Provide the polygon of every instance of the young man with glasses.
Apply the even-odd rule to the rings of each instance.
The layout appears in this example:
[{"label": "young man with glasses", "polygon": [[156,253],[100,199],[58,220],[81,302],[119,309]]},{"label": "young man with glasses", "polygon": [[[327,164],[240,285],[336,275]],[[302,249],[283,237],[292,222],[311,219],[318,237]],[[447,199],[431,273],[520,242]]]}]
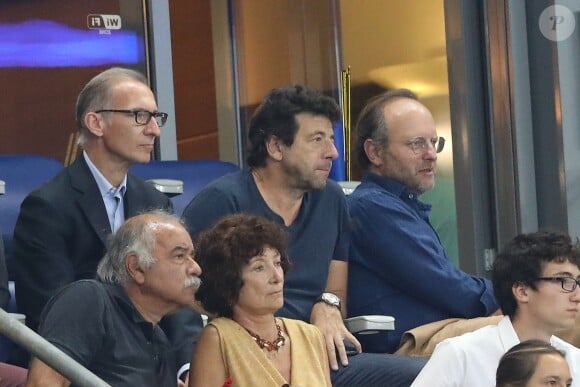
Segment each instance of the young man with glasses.
[{"label": "young man with glasses", "polygon": [[[36,331],[43,307],[59,288],[77,280],[94,278],[99,260],[104,256],[106,240],[126,219],[146,210],[160,208],[171,210],[170,200],[149,184],[128,172],[132,164],[149,162],[156,138],[160,135],[160,127],[166,122],[167,114],[159,112],[155,97],[143,75],[135,71],[121,68],[111,68],[97,75],[87,83],[78,96],[76,108],[79,142],[83,151],[74,162],[24,200],[14,232],[13,253],[17,277],[15,282],[19,311],[26,314],[26,324]],[[184,353],[183,360],[189,361],[190,355]]]},{"label": "young man with glasses", "polygon": [[549,342],[556,348],[564,352],[574,381],[573,386],[580,386],[580,349],[554,336],[558,333],[574,326],[580,302],[580,247],[577,242],[572,242],[569,236],[560,233],[538,232],[518,236],[508,243],[497,257],[494,263],[492,275],[494,290],[502,310],[507,315],[496,325],[491,325],[469,333],[442,341],[436,348],[431,358],[412,386],[447,387],[461,386],[478,387],[486,387],[495,385],[496,370],[502,355],[515,345],[523,341],[534,339]]},{"label": "young man with glasses", "polygon": [[430,206],[418,200],[419,195],[431,189],[435,182],[437,154],[444,148],[445,140],[437,135],[433,116],[410,90],[400,89],[387,92],[370,100],[360,114],[356,128],[354,152],[360,165],[365,171],[361,184],[346,198],[352,221],[348,295],[350,316],[363,315],[390,315],[396,318],[395,330],[381,340],[360,338],[364,349],[379,352],[394,352],[398,348],[403,332],[421,325],[449,318],[472,318],[490,315],[498,309],[490,281],[469,275],[456,268],[447,255],[438,235],[429,222]]}]

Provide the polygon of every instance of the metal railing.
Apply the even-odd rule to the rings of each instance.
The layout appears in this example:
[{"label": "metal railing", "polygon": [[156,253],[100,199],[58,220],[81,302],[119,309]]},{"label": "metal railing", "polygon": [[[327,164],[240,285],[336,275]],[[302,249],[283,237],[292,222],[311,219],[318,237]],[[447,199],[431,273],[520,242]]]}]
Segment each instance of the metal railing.
[{"label": "metal railing", "polygon": [[67,378],[72,384],[84,387],[112,387],[76,361],[5,311],[0,308],[0,333],[11,339],[15,343],[25,348],[29,351],[36,357]]}]

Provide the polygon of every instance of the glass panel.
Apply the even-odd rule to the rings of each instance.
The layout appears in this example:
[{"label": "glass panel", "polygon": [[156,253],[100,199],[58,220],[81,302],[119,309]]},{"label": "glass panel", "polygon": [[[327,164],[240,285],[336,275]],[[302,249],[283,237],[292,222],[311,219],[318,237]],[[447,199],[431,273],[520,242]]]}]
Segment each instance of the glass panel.
[{"label": "glass panel", "polygon": [[[359,112],[367,99],[383,91],[395,88],[408,88],[418,94],[420,101],[430,109],[436,121],[438,135],[445,137],[447,141],[444,151],[438,155],[437,182],[434,189],[424,194],[420,199],[434,205],[430,220],[439,234],[449,256],[457,265],[458,259],[457,234],[457,223],[454,188],[451,129],[450,120],[443,0],[417,0],[406,2],[395,0],[367,0],[363,2],[348,0],[340,0],[340,16],[342,53],[344,66],[351,66],[351,90],[352,122],[355,123]],[[360,171],[353,171],[353,177],[360,177]]]},{"label": "glass panel", "polygon": [[548,7],[540,16],[540,29],[547,38],[555,41],[557,45],[559,82],[561,111],[561,121],[563,138],[568,220],[568,230],[570,234],[576,237],[580,236],[580,183],[580,133],[578,129],[580,125],[580,112],[578,108],[580,101],[580,82],[578,78],[578,69],[580,69],[580,2],[576,0],[558,0],[553,8]]},{"label": "glass panel", "polygon": [[62,161],[66,153],[69,135],[76,130],[74,107],[79,90],[90,78],[106,68],[116,65],[133,68],[148,75],[148,60],[145,18],[143,0],[82,0],[0,1],[0,83],[2,87],[0,98],[0,115],[2,122],[0,129],[0,153],[31,153],[54,157]]},{"label": "glass panel", "polygon": [[337,98],[337,58],[335,45],[334,2],[330,0],[233,0],[233,17],[238,81],[238,90],[241,134],[243,139],[242,147],[245,151],[245,135],[249,118],[264,96],[273,88],[299,83],[322,91]]}]

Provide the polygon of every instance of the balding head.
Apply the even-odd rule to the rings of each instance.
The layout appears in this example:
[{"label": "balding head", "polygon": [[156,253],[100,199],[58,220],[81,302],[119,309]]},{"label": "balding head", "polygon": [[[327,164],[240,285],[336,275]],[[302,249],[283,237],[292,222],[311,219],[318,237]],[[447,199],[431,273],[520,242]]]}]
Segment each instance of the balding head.
[{"label": "balding head", "polygon": [[363,169],[367,169],[370,165],[370,161],[367,156],[364,149],[364,144],[367,139],[381,140],[386,143],[388,139],[388,127],[383,110],[386,105],[395,100],[406,99],[417,100],[416,94],[407,89],[396,89],[384,93],[374,97],[369,100],[359,115],[355,129],[355,139],[354,152],[358,160],[359,164]]},{"label": "balding head", "polygon": [[436,131],[434,119],[429,110],[408,90],[400,89],[379,95],[369,102],[361,114],[357,126],[356,150],[359,162],[365,169],[376,174],[394,179],[404,185],[410,190],[420,194],[432,188],[435,182],[435,166],[437,158],[437,154],[442,148],[444,140],[440,141]]},{"label": "balding head", "polygon": [[85,115],[89,112],[107,108],[107,104],[112,97],[113,86],[121,80],[129,80],[149,86],[146,77],[142,74],[136,71],[129,69],[117,67],[113,67],[98,74],[89,81],[83,88],[79,94],[76,105],[76,120],[79,133],[79,144],[82,145],[87,141],[88,135],[88,131],[85,125]]}]

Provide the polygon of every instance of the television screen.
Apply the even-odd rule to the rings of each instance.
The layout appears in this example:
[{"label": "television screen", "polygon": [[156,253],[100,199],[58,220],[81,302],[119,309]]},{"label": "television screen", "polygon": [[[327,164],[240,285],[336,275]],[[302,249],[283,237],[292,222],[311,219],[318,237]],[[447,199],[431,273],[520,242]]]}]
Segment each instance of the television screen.
[{"label": "television screen", "polygon": [[0,144],[0,153],[31,153],[45,155],[64,161],[70,135],[75,132],[75,104],[78,93],[89,79],[106,68],[117,66],[132,68],[149,76],[146,13],[145,0],[0,0]]}]

